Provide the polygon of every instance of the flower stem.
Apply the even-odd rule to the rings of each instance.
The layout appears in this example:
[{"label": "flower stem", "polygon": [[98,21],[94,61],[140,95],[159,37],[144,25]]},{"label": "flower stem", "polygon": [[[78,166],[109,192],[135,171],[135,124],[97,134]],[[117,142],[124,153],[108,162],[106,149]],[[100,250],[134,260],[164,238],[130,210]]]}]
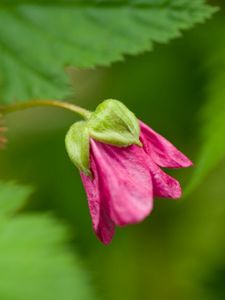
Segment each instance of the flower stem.
[{"label": "flower stem", "polygon": [[85,119],[89,119],[91,112],[85,109],[68,102],[62,102],[57,100],[49,99],[45,99],[47,100],[41,99],[42,100],[36,99],[38,100],[32,100],[25,102],[17,103],[8,105],[4,105],[0,106],[0,114],[6,114],[17,111],[31,108],[36,107],[48,106],[53,107],[63,108],[76,113],[80,115]]}]

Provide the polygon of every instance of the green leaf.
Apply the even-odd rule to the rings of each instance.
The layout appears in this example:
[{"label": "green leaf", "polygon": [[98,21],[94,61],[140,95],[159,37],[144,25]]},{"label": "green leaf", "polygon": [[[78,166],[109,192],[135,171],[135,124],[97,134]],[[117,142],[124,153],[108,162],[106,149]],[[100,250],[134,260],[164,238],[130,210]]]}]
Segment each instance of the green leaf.
[{"label": "green leaf", "polygon": [[19,186],[15,183],[11,182],[5,183],[0,182],[0,218],[2,214],[3,215],[9,214],[10,215],[18,211],[23,205],[25,201],[23,200],[28,198],[32,191],[31,187]]},{"label": "green leaf", "polygon": [[46,214],[29,213],[18,214],[13,217],[8,214],[9,211],[17,210],[19,205],[26,201],[26,198],[30,191],[29,189],[11,184],[0,183],[0,207],[1,211],[0,218],[0,299],[9,300],[72,300],[76,299],[83,300],[93,300],[92,292],[85,275],[81,268],[78,257],[72,255],[66,243],[68,236],[68,231],[53,218]]},{"label": "green leaf", "polygon": [[[225,42],[221,45],[217,45],[216,49],[214,49],[216,54],[210,55],[214,58],[210,60],[213,64],[211,69],[214,70],[211,80],[210,86],[208,92],[208,98],[201,112],[201,116],[202,124],[201,132],[202,144],[196,164],[196,168],[189,186],[188,187],[187,192],[191,191],[201,183],[204,179],[222,160],[225,156]],[[223,37],[220,39],[223,40]]]},{"label": "green leaf", "polygon": [[89,130],[87,124],[87,122],[83,121],[79,121],[81,122],[77,122],[71,126],[66,136],[65,141],[67,152],[71,160],[80,171],[87,175],[90,175],[89,152]]},{"label": "green leaf", "polygon": [[138,54],[144,51],[152,49],[154,42],[166,43],[171,39],[181,35],[181,30],[187,29],[211,16],[216,9],[206,4],[204,0],[113,0],[105,1],[91,0],[87,1],[65,0],[49,1],[37,0],[30,1],[22,0],[3,0],[0,4],[0,77],[1,96],[2,102],[10,102],[16,100],[24,100],[33,97],[63,97],[68,91],[64,69],[69,65],[81,68],[87,68],[99,65],[108,65],[115,61],[122,60],[125,54]]},{"label": "green leaf", "polygon": [[118,146],[128,146],[134,144],[141,145],[139,140],[140,128],[138,120],[135,116],[124,104],[117,100],[112,99],[108,99],[99,104],[95,111],[91,115],[90,119],[88,121],[89,130],[90,136],[97,140],[101,142]]}]

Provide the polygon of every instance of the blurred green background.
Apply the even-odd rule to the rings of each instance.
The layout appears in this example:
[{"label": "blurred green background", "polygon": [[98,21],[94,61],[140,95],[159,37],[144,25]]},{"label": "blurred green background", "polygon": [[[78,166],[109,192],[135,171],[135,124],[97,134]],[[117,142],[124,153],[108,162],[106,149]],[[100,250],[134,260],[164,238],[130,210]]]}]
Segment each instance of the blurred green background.
[{"label": "blurred green background", "polygon": [[[74,237],[73,243],[74,251],[78,251],[97,291],[98,298],[108,300],[165,299],[169,300],[210,299],[225,299],[225,162],[221,163],[195,190],[180,201],[161,199],[155,199],[155,208],[150,217],[140,224],[119,229],[111,245],[105,247],[98,241],[93,233],[86,198],[78,172],[67,157],[64,144],[64,137],[70,125],[75,121],[73,114],[55,109],[37,109],[12,114],[5,120],[10,129],[8,133],[9,144],[6,150],[0,154],[1,179],[14,179],[20,182],[34,185],[36,190],[27,206],[26,210],[53,210],[63,223],[68,224]],[[189,32],[184,33],[184,37],[173,41],[168,45],[156,45],[155,51],[136,57],[126,57],[126,61],[113,64],[110,68],[102,68],[86,71],[71,70],[71,78],[75,92],[73,99],[74,103],[93,110],[97,104],[106,98],[114,98],[123,101],[141,119],[170,140],[196,163],[201,142],[199,131],[201,124],[199,114],[208,96],[207,86],[212,75],[210,64],[219,45],[224,42],[225,14],[222,9],[213,19]],[[181,181],[184,188],[188,186],[193,173],[192,169],[173,171],[173,175]]]}]

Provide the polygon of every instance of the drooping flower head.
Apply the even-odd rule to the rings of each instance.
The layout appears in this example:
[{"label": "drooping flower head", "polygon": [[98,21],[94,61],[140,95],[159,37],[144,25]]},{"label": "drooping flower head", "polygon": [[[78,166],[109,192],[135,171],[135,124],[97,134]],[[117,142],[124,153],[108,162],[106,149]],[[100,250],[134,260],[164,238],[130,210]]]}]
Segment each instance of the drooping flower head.
[{"label": "drooping flower head", "polygon": [[69,155],[72,161],[79,169],[86,192],[94,230],[99,239],[106,245],[111,242],[116,226],[123,226],[140,222],[150,214],[153,208],[153,203],[154,197],[159,197],[177,199],[181,197],[181,188],[179,182],[161,170],[161,167],[170,168],[180,168],[192,166],[192,162],[166,139],[142,122],[138,120],[132,112],[120,102],[116,100],[109,99],[101,103],[91,115],[87,121],[78,122],[71,126],[66,137],[66,147]]}]

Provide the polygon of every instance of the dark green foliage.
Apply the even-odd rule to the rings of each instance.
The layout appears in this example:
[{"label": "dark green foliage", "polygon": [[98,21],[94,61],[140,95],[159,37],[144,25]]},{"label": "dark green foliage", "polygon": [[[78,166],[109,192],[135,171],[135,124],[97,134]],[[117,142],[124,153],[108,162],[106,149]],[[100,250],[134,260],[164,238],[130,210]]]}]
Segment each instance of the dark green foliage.
[{"label": "dark green foliage", "polygon": [[70,65],[81,68],[89,68],[98,65],[108,65],[115,61],[122,60],[125,54],[138,54],[144,51],[152,49],[154,42],[165,43],[169,40],[181,35],[181,30],[187,29],[211,16],[216,9],[205,4],[205,0],[179,0],[111,1],[99,1],[95,0],[89,1],[17,1],[1,1],[0,6],[0,68],[1,102],[11,102],[15,100],[24,100],[33,97],[45,98],[50,97],[60,98],[69,93],[64,70]]}]

